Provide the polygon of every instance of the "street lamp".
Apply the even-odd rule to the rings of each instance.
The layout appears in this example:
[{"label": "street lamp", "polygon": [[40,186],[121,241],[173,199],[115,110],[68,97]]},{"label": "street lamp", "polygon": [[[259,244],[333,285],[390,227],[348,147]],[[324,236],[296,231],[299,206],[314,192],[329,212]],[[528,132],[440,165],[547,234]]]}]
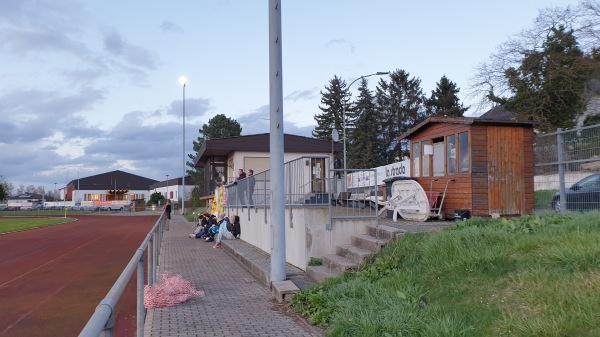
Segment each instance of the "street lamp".
[{"label": "street lamp", "polygon": [[[342,103],[342,108],[343,108],[342,112],[343,126],[342,124],[343,130],[343,159],[344,179],[343,186],[347,186],[346,177],[347,171],[346,173],[347,154],[346,145],[347,141],[346,124],[346,105]],[[352,81],[347,87],[348,91],[353,84],[360,79],[363,79],[368,77],[378,75],[376,76],[388,75],[390,72],[377,72],[375,73],[361,76]]]},{"label": "street lamp", "polygon": [[55,187],[54,190],[53,201],[56,201],[56,197],[57,193],[56,188],[57,183],[56,182],[54,183]]},{"label": "street lamp", "polygon": [[180,85],[182,85],[183,89],[183,163],[182,172],[183,170],[182,179],[182,195],[181,193],[182,203],[181,214],[184,215],[185,213],[185,90],[187,82],[187,78],[185,76],[181,76],[180,75],[179,80]]},{"label": "street lamp", "polygon": [[168,202],[169,198],[169,176],[168,174],[166,175],[167,179],[167,192],[166,199]]}]

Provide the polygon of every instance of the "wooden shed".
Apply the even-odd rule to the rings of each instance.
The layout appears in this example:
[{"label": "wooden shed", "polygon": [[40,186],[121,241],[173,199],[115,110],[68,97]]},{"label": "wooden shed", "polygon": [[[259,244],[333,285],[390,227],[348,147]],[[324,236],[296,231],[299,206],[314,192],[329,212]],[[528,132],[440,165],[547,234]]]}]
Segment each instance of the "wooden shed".
[{"label": "wooden shed", "polygon": [[455,210],[469,210],[471,215],[483,217],[531,214],[534,209],[534,191],[533,176],[534,172],[533,151],[533,123],[475,118],[430,117],[401,136],[399,140],[407,139],[410,143],[411,176],[416,179],[425,191],[443,192],[447,184],[447,189],[442,209],[447,217],[452,217]]}]

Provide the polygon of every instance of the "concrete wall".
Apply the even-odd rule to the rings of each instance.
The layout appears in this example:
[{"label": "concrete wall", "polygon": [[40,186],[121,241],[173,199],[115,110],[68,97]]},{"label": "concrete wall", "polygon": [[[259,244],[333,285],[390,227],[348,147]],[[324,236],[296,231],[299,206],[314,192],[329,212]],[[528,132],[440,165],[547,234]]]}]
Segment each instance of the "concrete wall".
[{"label": "concrete wall", "polygon": [[[300,269],[305,270],[311,257],[320,258],[327,254],[335,254],[337,245],[351,243],[351,236],[355,234],[365,234],[367,225],[377,222],[374,220],[357,219],[347,220],[334,220],[332,230],[327,230],[326,225],[329,220],[328,215],[329,207],[317,206],[308,206],[306,207],[286,207],[285,223],[286,239],[286,261]],[[271,237],[270,208],[259,208],[248,209],[232,208],[225,209],[230,219],[236,214],[240,216],[241,230],[241,239],[271,254]]]}]

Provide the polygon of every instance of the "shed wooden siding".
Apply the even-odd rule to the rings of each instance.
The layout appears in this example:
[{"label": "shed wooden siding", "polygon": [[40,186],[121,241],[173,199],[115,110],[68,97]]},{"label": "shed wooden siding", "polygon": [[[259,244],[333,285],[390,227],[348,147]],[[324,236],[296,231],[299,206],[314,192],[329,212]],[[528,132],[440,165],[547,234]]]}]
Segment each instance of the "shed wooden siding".
[{"label": "shed wooden siding", "polygon": [[524,163],[525,167],[523,173],[524,171],[525,187],[525,214],[532,214],[535,209],[534,177],[534,168],[533,137],[533,127],[524,127],[523,130],[523,151],[525,160]]},{"label": "shed wooden siding", "polygon": [[487,164],[488,160],[487,145],[487,127],[484,125],[475,125],[470,128],[471,155],[472,205],[471,212],[473,216],[481,216],[485,217],[489,216],[488,197],[488,168]]},{"label": "shed wooden siding", "polygon": [[523,128],[509,128],[493,126],[488,126],[487,130],[488,136],[488,190],[489,210],[490,214],[514,215],[523,212],[525,203],[524,156],[522,149],[523,139]]},{"label": "shed wooden siding", "polygon": [[[427,192],[432,180],[439,179],[433,183],[433,191],[443,192],[447,179],[456,179],[449,184],[443,209],[446,214],[450,214],[456,209],[470,209],[473,216],[489,217],[493,213],[504,215],[531,214],[534,209],[534,198],[533,179],[534,173],[533,150],[533,125],[529,123],[492,121],[466,118],[431,117],[400,137],[402,139],[408,139],[413,143],[454,135],[467,131],[469,135],[470,172],[436,177],[415,177]],[[411,166],[414,161],[411,145]]]},{"label": "shed wooden siding", "polygon": [[[445,200],[442,211],[448,216],[452,216],[455,209],[466,209],[473,210],[472,184],[471,175],[468,173],[459,173],[441,176],[433,176],[433,168],[429,177],[415,177],[425,191],[431,190],[437,192],[443,193],[446,184],[450,178],[456,181],[448,183]],[[425,128],[423,131],[416,134],[411,138],[411,143],[427,140],[431,142],[434,139],[464,132],[469,132],[469,138],[471,137],[470,132],[470,125],[460,124],[455,124],[435,123]],[[468,143],[471,145],[471,138]],[[411,151],[411,160],[413,158]],[[447,165],[446,159],[444,164]]]}]

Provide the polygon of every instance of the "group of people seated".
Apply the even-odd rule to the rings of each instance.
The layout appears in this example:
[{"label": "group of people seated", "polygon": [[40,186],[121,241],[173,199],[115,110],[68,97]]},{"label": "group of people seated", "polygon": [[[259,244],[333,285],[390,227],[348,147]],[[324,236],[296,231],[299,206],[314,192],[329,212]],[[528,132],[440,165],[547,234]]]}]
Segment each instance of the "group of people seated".
[{"label": "group of people seated", "polygon": [[232,223],[224,212],[215,217],[213,214],[206,213],[200,215],[195,232],[189,235],[190,238],[203,238],[207,242],[215,242],[214,248],[220,248],[222,239],[234,239],[239,238],[241,232],[239,216],[235,215]]}]

